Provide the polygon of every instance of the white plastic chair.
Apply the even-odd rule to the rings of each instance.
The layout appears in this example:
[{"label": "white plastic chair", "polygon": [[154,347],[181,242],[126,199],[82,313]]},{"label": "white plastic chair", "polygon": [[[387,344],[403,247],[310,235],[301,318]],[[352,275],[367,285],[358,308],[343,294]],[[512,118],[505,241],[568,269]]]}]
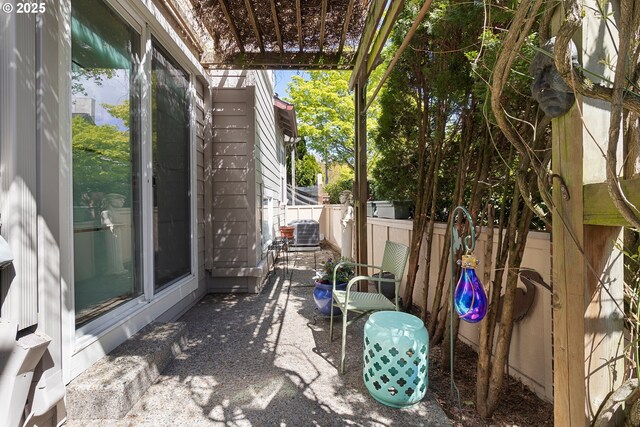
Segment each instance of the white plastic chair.
[{"label": "white plastic chair", "polygon": [[[334,307],[341,310],[343,314],[342,340],[341,351],[340,372],[344,375],[344,371],[346,339],[346,329],[348,325],[354,322],[362,316],[375,311],[392,310],[399,310],[399,295],[400,286],[409,254],[409,248],[405,245],[393,242],[386,241],[382,262],[380,266],[362,264],[348,261],[337,264],[334,269],[334,279],[332,293],[332,306],[330,324],[330,342],[333,338],[333,327]],[[345,290],[337,290],[335,278],[337,271],[343,265],[358,266],[372,268],[380,271],[374,276],[356,276],[349,281]],[[352,286],[361,281],[370,281],[377,282],[378,293],[362,292],[351,290]],[[382,294],[380,288],[382,283],[395,283],[395,303],[391,301]],[[348,312],[360,313],[357,317],[350,321],[348,319]],[[383,273],[391,273],[393,278],[383,277]]]}]

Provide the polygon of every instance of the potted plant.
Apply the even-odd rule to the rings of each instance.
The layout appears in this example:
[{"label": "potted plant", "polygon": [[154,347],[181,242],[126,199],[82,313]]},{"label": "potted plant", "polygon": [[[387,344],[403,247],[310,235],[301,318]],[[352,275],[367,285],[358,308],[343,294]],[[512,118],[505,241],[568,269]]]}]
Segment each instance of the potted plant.
[{"label": "potted plant", "polygon": [[[331,316],[332,294],[334,276],[334,270],[337,264],[344,261],[352,261],[346,257],[335,259],[331,257],[326,261],[321,263],[321,270],[317,271],[314,277],[314,289],[313,294],[314,300],[319,311],[322,316]],[[347,265],[343,265],[336,271],[336,289],[340,290],[344,290],[348,282],[355,275],[352,266]],[[342,313],[336,308],[333,315],[339,315]]]}]

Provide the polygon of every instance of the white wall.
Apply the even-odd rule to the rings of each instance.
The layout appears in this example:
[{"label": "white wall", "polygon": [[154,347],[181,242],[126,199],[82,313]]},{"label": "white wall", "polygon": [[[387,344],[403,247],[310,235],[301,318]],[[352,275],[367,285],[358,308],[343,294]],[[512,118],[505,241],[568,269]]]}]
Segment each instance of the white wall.
[{"label": "white wall", "polygon": [[[553,402],[552,342],[551,293],[542,286],[538,286],[534,303],[527,316],[514,326],[509,359],[510,374],[519,379],[543,399]],[[399,220],[375,218],[367,218],[368,262],[377,265],[381,263],[385,241],[389,240],[408,245],[411,241],[413,224],[411,220]],[[320,231],[328,242],[341,250],[341,228],[342,205],[325,205],[323,206],[288,206],[286,212],[287,220],[298,219],[314,219],[320,221]],[[429,277],[425,279],[423,268],[419,269],[413,296],[414,303],[424,309],[425,282],[429,283],[427,304],[430,311],[437,280],[440,255],[443,247],[446,224],[435,224],[433,245],[431,256],[431,269]],[[550,242],[549,233],[530,232],[525,250],[521,267],[534,269],[541,274],[546,283],[551,284]],[[478,325],[461,322],[460,335],[462,340],[476,349],[478,344]],[[485,228],[477,239],[475,254],[481,261],[487,242]],[[423,243],[419,264],[424,265],[426,244]],[[484,268],[481,264],[477,269],[477,273],[481,280],[484,274]],[[493,255],[495,260],[497,243],[494,241]],[[406,283],[406,269],[402,289]]]}]

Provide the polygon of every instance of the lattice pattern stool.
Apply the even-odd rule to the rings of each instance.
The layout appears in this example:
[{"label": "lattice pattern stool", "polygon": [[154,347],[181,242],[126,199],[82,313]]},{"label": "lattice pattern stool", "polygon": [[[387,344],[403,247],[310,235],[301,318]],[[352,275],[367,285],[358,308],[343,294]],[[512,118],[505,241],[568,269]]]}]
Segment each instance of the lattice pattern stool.
[{"label": "lattice pattern stool", "polygon": [[371,315],[364,327],[364,362],[363,379],[368,390],[374,399],[388,406],[399,408],[412,405],[420,401],[426,393],[428,382],[428,334],[421,319],[409,314],[395,311],[381,311]]}]

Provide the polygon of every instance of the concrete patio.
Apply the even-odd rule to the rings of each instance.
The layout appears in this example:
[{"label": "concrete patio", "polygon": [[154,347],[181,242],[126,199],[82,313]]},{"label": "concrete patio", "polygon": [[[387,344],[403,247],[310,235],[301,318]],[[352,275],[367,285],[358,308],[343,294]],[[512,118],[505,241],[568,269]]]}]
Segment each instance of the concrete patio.
[{"label": "concrete patio", "polygon": [[76,420],[68,422],[68,426],[201,426],[214,425],[237,426],[445,426],[451,423],[429,392],[422,402],[410,408],[399,410],[381,405],[369,396],[362,379],[362,335],[364,318],[349,328],[347,374],[341,377],[336,367],[340,352],[339,325],[333,343],[328,342],[329,321],[316,315],[311,282],[315,263],[334,255],[328,250],[314,253],[298,252],[290,254],[288,272],[283,271],[284,266],[282,256],[262,292],[257,295],[208,295],[179,320],[188,324],[187,347],[168,367],[124,418],[119,420]]}]

